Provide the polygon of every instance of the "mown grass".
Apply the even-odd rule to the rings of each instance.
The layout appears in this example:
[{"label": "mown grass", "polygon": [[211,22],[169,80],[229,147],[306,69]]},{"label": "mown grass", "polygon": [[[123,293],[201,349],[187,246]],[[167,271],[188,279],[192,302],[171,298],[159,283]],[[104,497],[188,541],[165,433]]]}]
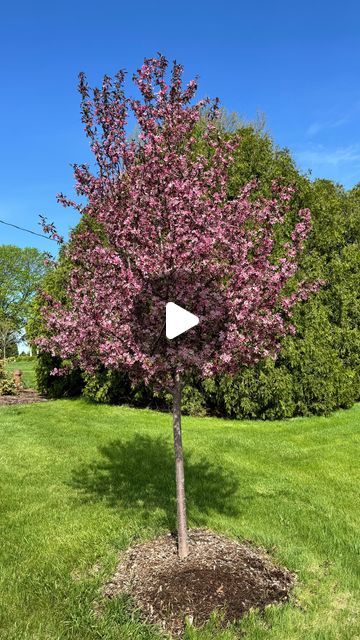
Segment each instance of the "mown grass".
[{"label": "mown grass", "polygon": [[[0,467],[2,515],[1,519],[0,636],[1,640],[154,640],[162,637],[158,630],[141,624],[126,598],[106,602],[99,614],[94,607],[102,584],[112,576],[120,550],[175,528],[174,481],[170,416],[154,412],[123,407],[93,406],[82,400],[64,401],[0,409],[1,449]],[[298,583],[291,603],[278,607],[270,607],[262,614],[253,611],[239,626],[221,632],[215,620],[202,630],[188,628],[186,640],[233,640],[239,636],[253,640],[354,640],[360,637],[358,612],[359,592],[359,439],[360,405],[327,418],[313,418],[267,423],[184,418],[184,439],[190,527],[205,527],[264,546],[276,560],[297,573]]]},{"label": "mown grass", "polygon": [[23,359],[19,360],[8,360],[6,363],[6,369],[8,373],[12,373],[16,369],[20,369],[23,374],[22,379],[23,383],[26,388],[36,388],[36,384],[35,367],[36,362],[35,359],[30,359],[30,357],[28,361]]}]

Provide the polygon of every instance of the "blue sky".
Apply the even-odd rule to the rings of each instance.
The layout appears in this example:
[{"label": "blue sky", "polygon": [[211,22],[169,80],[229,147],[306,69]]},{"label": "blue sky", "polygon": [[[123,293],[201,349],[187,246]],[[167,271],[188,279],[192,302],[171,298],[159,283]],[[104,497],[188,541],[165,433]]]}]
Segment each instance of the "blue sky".
[{"label": "blue sky", "polygon": [[[288,147],[303,170],[312,169],[312,176],[331,178],[350,188],[360,180],[360,102],[359,63],[360,5],[355,2],[294,1],[220,2],[188,0],[184,2],[102,2],[64,1],[56,6],[35,2],[2,3],[0,13],[1,94],[0,107],[1,144],[0,149],[0,218],[38,231],[38,215],[42,213],[64,233],[78,220],[77,215],[56,204],[55,195],[60,191],[73,195],[71,163],[89,161],[89,154],[79,115],[79,98],[76,88],[78,71],[85,70],[92,84],[100,82],[103,73],[114,74],[118,68],[128,68],[130,77],[143,60],[159,51],[171,59],[175,58],[185,66],[185,78],[200,75],[199,96],[219,97],[224,107],[252,120],[258,112],[265,114],[267,128],[278,145]],[[53,249],[52,243],[0,225],[0,243],[37,246],[42,249]]]}]

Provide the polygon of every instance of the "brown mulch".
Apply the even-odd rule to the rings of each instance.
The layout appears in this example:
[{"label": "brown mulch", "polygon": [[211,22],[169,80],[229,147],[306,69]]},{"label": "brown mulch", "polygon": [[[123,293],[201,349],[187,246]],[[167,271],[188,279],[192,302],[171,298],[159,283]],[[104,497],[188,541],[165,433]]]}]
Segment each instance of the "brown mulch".
[{"label": "brown mulch", "polygon": [[23,389],[15,395],[0,395],[0,406],[18,405],[29,404],[37,402],[45,402],[47,399],[38,394],[38,392],[32,389]]},{"label": "brown mulch", "polygon": [[246,611],[252,608],[263,609],[266,605],[287,601],[295,576],[285,569],[275,566],[265,552],[251,546],[208,531],[199,529],[190,531],[190,555],[184,560],[180,561],[177,556],[176,538],[171,534],[132,548],[125,552],[113,578],[104,588],[103,593],[104,597],[113,598],[120,594],[129,594],[145,620],[151,623],[159,624],[165,631],[177,636],[182,636],[186,618],[197,627],[208,621],[214,609],[222,612],[224,625],[240,619]]}]

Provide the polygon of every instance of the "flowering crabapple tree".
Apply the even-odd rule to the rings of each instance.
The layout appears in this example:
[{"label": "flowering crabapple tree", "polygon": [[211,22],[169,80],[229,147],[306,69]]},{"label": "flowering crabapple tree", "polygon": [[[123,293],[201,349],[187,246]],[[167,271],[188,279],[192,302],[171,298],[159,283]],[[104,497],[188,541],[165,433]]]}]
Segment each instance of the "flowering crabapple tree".
[{"label": "flowering crabapple tree", "polygon": [[[313,286],[299,283],[286,290],[297,270],[298,260],[310,227],[310,211],[298,211],[298,220],[281,251],[274,256],[277,227],[283,223],[293,191],[274,183],[272,197],[265,198],[258,195],[256,180],[246,185],[235,198],[228,198],[229,172],[239,141],[237,137],[225,138],[216,122],[219,114],[216,103],[208,106],[204,125],[204,101],[193,102],[197,82],[193,80],[183,87],[181,66],[175,62],[169,72],[166,58],[160,56],[146,60],[132,79],[140,93],[137,98],[126,97],[124,89],[125,72],[119,72],[113,80],[105,76],[101,87],[90,91],[84,74],[80,74],[79,88],[82,98],[82,120],[94,154],[96,169],[83,165],[74,165],[77,192],[86,204],[79,205],[60,194],[57,199],[66,206],[74,206],[83,217],[64,251],[71,266],[65,299],[60,301],[45,295],[42,310],[47,333],[38,340],[39,347],[89,372],[95,372],[99,366],[127,371],[133,382],[142,381],[172,391],[179,557],[184,558],[189,552],[186,513],[181,425],[181,389],[184,375],[193,371],[207,378],[220,372],[235,373],[241,365],[254,363],[264,357],[277,355],[282,337],[292,331],[291,310],[296,301],[305,298]],[[200,317],[199,326],[169,342],[164,335],[165,304],[171,300]],[[127,135],[129,113],[135,116],[139,133],[135,140]],[[202,145],[196,135],[202,121]]]}]

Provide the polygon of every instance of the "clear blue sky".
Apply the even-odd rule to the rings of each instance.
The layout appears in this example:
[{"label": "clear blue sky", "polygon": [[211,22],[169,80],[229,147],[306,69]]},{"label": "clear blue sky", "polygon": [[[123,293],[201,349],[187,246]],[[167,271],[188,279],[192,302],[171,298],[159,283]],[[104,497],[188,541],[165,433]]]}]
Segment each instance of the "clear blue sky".
[{"label": "clear blue sky", "polygon": [[[83,1],[35,2],[2,2],[0,12],[1,92],[0,109],[1,144],[0,149],[0,218],[38,230],[38,214],[43,213],[65,233],[77,220],[77,215],[56,204],[55,195],[60,190],[72,196],[72,175],[70,163],[88,161],[89,155],[79,116],[79,98],[76,88],[78,71],[85,70],[92,84],[100,81],[103,73],[113,74],[118,68],[127,68],[131,75],[144,59],[160,51],[171,59],[175,58],[185,66],[186,78],[200,75],[199,96],[218,96],[224,106],[252,120],[258,111],[265,113],[268,130],[278,145],[289,147],[302,170],[311,169],[314,176],[334,179],[349,188],[360,180],[360,96],[359,71],[360,5],[356,2],[317,1],[217,2],[206,1],[160,2]],[[0,242],[52,249],[52,243],[0,226]]]}]

